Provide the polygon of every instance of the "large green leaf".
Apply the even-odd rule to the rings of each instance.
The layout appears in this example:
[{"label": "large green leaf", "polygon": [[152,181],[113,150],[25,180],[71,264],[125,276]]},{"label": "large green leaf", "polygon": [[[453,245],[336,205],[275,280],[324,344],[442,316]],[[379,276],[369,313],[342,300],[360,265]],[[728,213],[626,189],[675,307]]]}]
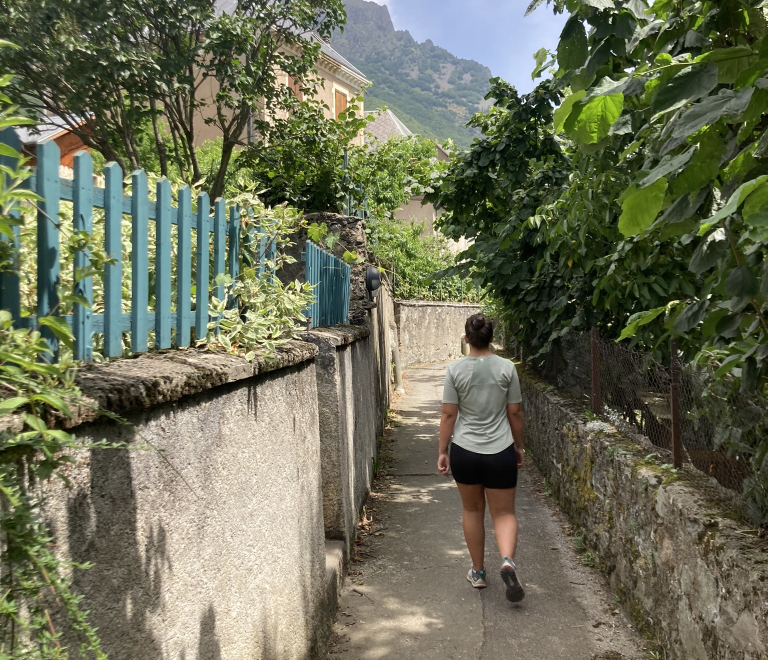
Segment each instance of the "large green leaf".
[{"label": "large green leaf", "polygon": [[677,176],[672,184],[671,189],[673,196],[677,196],[687,193],[693,193],[713,182],[720,172],[720,164],[727,147],[725,142],[717,130],[711,128],[702,132],[699,137],[698,150],[686,167],[684,171]]},{"label": "large green leaf", "polygon": [[743,266],[732,268],[726,280],[726,289],[729,294],[734,297],[754,297],[759,291],[759,283],[757,279],[747,266]]},{"label": "large green leaf", "polygon": [[728,48],[719,48],[706,53],[696,58],[695,62],[700,62],[715,63],[718,70],[718,82],[721,84],[733,84],[736,80],[741,72],[746,70],[757,61],[758,56],[751,48],[743,46]]},{"label": "large green leaf", "polygon": [[668,307],[660,307],[658,308],[642,312],[632,315],[629,319],[626,326],[619,337],[619,341],[635,336],[639,327],[649,324],[664,312]]},{"label": "large green leaf", "polygon": [[586,32],[583,23],[575,16],[569,19],[564,28],[561,34],[557,50],[557,58],[559,66],[566,71],[578,69],[583,66],[586,61],[589,54],[589,47]]},{"label": "large green leaf", "polygon": [[709,299],[704,299],[688,305],[680,314],[675,321],[674,328],[676,332],[682,334],[690,331],[701,323],[705,316],[710,303]]},{"label": "large green leaf", "polygon": [[543,71],[548,67],[552,65],[553,61],[549,57],[549,52],[546,48],[542,48],[534,54],[534,58],[536,65],[531,75],[532,80],[534,80],[541,76]]},{"label": "large green leaf", "polygon": [[572,111],[575,104],[586,96],[586,92],[582,90],[572,94],[564,99],[561,105],[554,111],[554,128],[556,133],[562,132],[565,122]]},{"label": "large green leaf", "polygon": [[39,325],[48,327],[55,336],[63,343],[70,348],[74,348],[74,336],[70,327],[63,318],[52,316],[39,318]]},{"label": "large green leaf", "polygon": [[768,180],[768,175],[763,175],[741,185],[731,196],[726,204],[715,214],[704,222],[699,231],[699,235],[703,235],[714,225],[736,212],[741,204],[745,201],[750,194]]},{"label": "large green leaf", "polygon": [[659,213],[663,204],[664,198],[667,188],[667,182],[666,178],[661,178],[645,188],[638,188],[634,186],[625,194],[622,204],[622,213],[619,219],[619,230],[626,237],[637,235],[651,226]]},{"label": "large green leaf", "polygon": [[745,222],[753,226],[768,227],[768,182],[761,185],[748,195],[744,204],[742,214]]},{"label": "large green leaf", "polygon": [[727,249],[727,238],[725,232],[722,228],[718,228],[703,240],[694,252],[689,265],[689,269],[696,274],[700,274],[716,265]]},{"label": "large green leaf", "polygon": [[623,94],[610,95],[593,97],[581,105],[576,106],[564,123],[564,128],[567,135],[573,139],[583,144],[588,145],[596,144],[608,136],[611,128],[622,113],[624,102]]},{"label": "large green leaf", "polygon": [[665,156],[657,166],[644,178],[638,183],[638,187],[643,188],[652,184],[661,178],[671,174],[675,174],[682,169],[694,154],[694,149],[690,149],[685,152],[675,157],[669,156]]},{"label": "large green leaf", "polygon": [[708,97],[693,106],[682,115],[676,122],[672,133],[672,137],[685,138],[706,126],[714,123],[727,116],[732,119],[738,118],[747,108],[751,99],[754,89],[750,87],[737,94],[727,89],[719,91],[718,95]]},{"label": "large green leaf", "polygon": [[757,144],[757,145],[753,154],[756,158],[763,158],[768,157],[768,128],[766,128]]},{"label": "large green leaf", "polygon": [[718,85],[718,67],[714,64],[702,64],[686,67],[658,89],[654,97],[651,108],[655,118],[667,112],[674,110],[697,100],[711,92]]}]

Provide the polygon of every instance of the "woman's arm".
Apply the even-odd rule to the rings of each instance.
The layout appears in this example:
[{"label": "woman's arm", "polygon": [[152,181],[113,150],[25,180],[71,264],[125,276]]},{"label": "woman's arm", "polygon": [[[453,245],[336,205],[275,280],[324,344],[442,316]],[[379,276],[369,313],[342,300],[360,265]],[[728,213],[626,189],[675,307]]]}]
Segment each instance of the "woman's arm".
[{"label": "woman's arm", "polygon": [[513,436],[518,457],[518,465],[522,467],[525,450],[525,440],[524,417],[521,404],[507,404],[507,416]]},{"label": "woman's arm", "polygon": [[442,475],[447,476],[450,470],[450,463],[448,453],[448,447],[453,434],[456,421],[458,414],[458,404],[451,404],[443,403],[442,414],[440,424],[438,470]]}]

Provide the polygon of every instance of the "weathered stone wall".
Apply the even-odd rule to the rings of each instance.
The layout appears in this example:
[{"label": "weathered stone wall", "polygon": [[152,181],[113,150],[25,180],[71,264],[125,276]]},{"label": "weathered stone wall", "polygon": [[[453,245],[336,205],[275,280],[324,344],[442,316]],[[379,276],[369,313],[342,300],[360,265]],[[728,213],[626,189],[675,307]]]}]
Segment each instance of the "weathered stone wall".
[{"label": "weathered stone wall", "polygon": [[395,318],[394,299],[391,286],[384,273],[380,293],[376,300],[376,307],[370,310],[370,323],[377,374],[378,417],[377,432],[378,437],[383,436],[387,420],[388,411],[391,407],[393,388],[393,349],[397,344],[397,329]]},{"label": "weathered stone wall", "polygon": [[[366,224],[364,220],[354,216],[350,217],[329,213],[318,213],[305,216],[306,224],[326,224],[330,233],[336,234],[339,238],[332,251],[335,256],[341,259],[347,250],[365,258],[367,254],[367,243],[365,231]],[[351,266],[351,287],[349,320],[352,325],[364,325],[368,323],[368,298],[365,286],[365,278],[366,264],[359,264]],[[305,263],[300,260],[308,239],[306,227],[292,237],[295,245],[285,252],[298,260],[293,264],[284,266],[278,274],[282,281],[289,282],[296,280],[305,281]]]},{"label": "weathered stone wall", "polygon": [[593,549],[615,592],[633,615],[639,628],[660,641],[668,657],[683,660],[766,660],[768,656],[768,550],[763,542],[742,532],[746,528],[723,506],[716,486],[705,476],[686,470],[676,473],[651,456],[654,450],[624,436],[606,424],[588,420],[583,408],[521,369],[529,448],[571,521],[585,532],[587,545]]},{"label": "weathered stone wall", "polygon": [[480,311],[480,307],[476,305],[457,303],[413,301],[396,301],[395,309],[400,355],[404,366],[455,359],[461,357],[461,339],[464,334],[465,323],[468,317]]},{"label": "weathered stone wall", "polygon": [[[308,660],[319,657],[330,629],[344,563],[354,542],[356,525],[373,478],[380,421],[379,372],[374,336],[366,326],[345,326],[314,331],[279,349],[275,357],[248,363],[232,356],[196,351],[175,351],[83,367],[78,377],[87,405],[78,410],[69,426],[84,441],[126,442],[133,449],[81,451],[68,474],[72,487],[50,484],[45,512],[62,556],[95,565],[91,570],[75,572],[75,585],[111,659]],[[123,415],[131,425],[101,421],[97,408]]]},{"label": "weathered stone wall", "polygon": [[373,467],[377,449],[377,434],[379,407],[376,398],[378,376],[372,335],[366,327],[340,326],[333,328],[320,329],[307,334],[305,338],[319,348],[317,362],[319,421],[321,452],[323,506],[325,533],[327,538],[343,541],[345,553],[347,557],[354,542],[359,514],[368,496],[373,477]]},{"label": "weathered stone wall", "polygon": [[[326,565],[321,482],[321,464],[314,346],[296,342],[280,370],[254,375],[254,367],[237,359],[194,352],[173,353],[169,361],[158,355],[106,364],[100,388],[89,393],[104,401],[113,400],[133,426],[93,421],[75,429],[82,441],[124,441],[136,449],[83,451],[70,471],[71,489],[53,485],[46,511],[60,552],[79,562],[94,562],[92,569],[75,573],[75,586],[111,660],[161,659],[238,660],[247,658],[301,660],[318,655],[327,632]],[[97,379],[98,366],[88,370],[85,378]],[[120,366],[130,371],[121,384]],[[208,388],[215,381],[234,381]]]}]

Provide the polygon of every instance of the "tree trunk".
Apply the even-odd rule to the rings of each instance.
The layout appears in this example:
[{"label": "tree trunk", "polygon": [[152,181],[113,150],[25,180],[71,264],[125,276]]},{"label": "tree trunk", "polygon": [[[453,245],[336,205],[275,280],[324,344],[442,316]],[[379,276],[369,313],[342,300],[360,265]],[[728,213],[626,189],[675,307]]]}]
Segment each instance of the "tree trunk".
[{"label": "tree trunk", "polygon": [[160,174],[164,177],[168,177],[168,170],[167,147],[160,133],[159,127],[157,107],[157,103],[156,99],[152,98],[150,100],[150,107],[152,111],[152,120],[154,136],[157,148],[160,165]]},{"label": "tree trunk", "polygon": [[236,143],[235,141],[229,140],[223,143],[222,152],[219,167],[213,184],[209,193],[212,201],[223,195],[227,172]]}]

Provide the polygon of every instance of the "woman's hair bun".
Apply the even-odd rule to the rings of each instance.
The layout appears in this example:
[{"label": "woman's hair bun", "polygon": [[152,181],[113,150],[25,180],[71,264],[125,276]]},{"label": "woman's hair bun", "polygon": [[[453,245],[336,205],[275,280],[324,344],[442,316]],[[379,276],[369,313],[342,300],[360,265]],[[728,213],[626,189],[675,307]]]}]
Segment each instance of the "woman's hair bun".
[{"label": "woman's hair bun", "polygon": [[477,348],[487,348],[493,339],[493,322],[483,314],[476,314],[468,317],[465,327],[465,331],[469,344]]}]

